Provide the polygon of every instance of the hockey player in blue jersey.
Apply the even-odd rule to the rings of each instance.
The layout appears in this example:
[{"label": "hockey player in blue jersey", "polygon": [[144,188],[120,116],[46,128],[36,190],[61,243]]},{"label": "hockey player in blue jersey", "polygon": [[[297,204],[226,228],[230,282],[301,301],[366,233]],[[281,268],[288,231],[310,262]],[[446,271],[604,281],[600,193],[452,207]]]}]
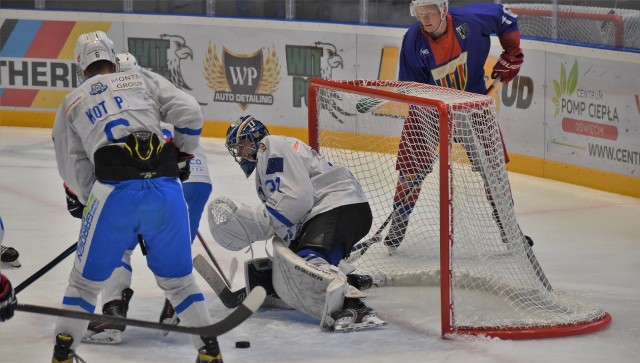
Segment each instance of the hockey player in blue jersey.
[{"label": "hockey player in blue jersey", "polygon": [[[160,287],[176,309],[184,325],[199,326],[212,324],[204,298],[193,277],[188,212],[179,178],[184,164],[196,149],[203,122],[203,116],[197,101],[174,86],[160,75],[141,69],[116,74],[117,61],[112,42],[103,31],[79,35],[75,50],[76,58],[86,81],[66,96],[56,115],[52,134],[58,169],[63,180],[77,195],[79,202],[85,205],[76,256],[62,303],[66,309],[93,312],[103,284],[119,264],[125,251],[133,247],[141,234],[147,246],[147,263]],[[77,359],[76,350],[89,322],[59,317],[55,329],[56,336],[52,363],[70,363]],[[192,344],[198,351],[196,362],[223,362],[216,337],[192,336]],[[178,132],[172,143],[164,143],[160,121],[173,124]]]},{"label": "hockey player in blue jersey", "polygon": [[[337,267],[338,263],[349,254],[353,245],[368,233],[372,222],[372,215],[368,201],[359,183],[347,168],[333,164],[300,140],[290,137],[270,135],[263,123],[250,116],[244,116],[228,128],[226,146],[247,177],[255,172],[255,187],[262,204],[251,207],[224,197],[213,200],[208,207],[209,224],[215,240],[222,246],[231,250],[239,250],[257,241],[273,238],[273,258],[250,261],[245,267],[248,290],[260,284],[288,305],[317,318],[323,328],[339,331],[357,330],[387,325],[360,299],[365,296],[360,289],[371,287],[370,277],[350,274],[354,271],[346,266]],[[261,268],[272,264],[272,271]]]},{"label": "hockey player in blue jersey", "polygon": [[[524,58],[520,45],[520,34],[517,23],[517,17],[504,5],[489,3],[477,4],[449,9],[448,0],[412,0],[410,4],[410,14],[418,19],[405,33],[402,43],[400,58],[399,81],[417,82],[482,94],[486,92],[484,69],[491,43],[490,36],[496,34],[504,50],[492,71],[491,78],[499,78],[504,83],[511,81],[518,73]],[[395,253],[404,238],[411,213],[419,196],[421,183],[431,171],[436,158],[438,143],[438,124],[422,125],[423,121],[412,108],[404,122],[396,166],[399,176],[394,197],[394,215],[384,242],[391,254]],[[509,161],[503,142],[505,162]],[[467,149],[468,154],[474,154]]]}]

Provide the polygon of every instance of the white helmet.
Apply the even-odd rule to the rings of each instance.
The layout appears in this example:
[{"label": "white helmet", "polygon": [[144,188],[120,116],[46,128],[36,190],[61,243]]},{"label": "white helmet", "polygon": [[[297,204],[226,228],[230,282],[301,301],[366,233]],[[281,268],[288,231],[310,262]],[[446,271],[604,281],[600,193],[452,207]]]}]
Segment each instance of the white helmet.
[{"label": "white helmet", "polygon": [[116,55],[118,62],[118,68],[117,72],[125,72],[134,69],[136,70],[140,68],[136,59],[131,53],[127,52],[123,52]]},{"label": "white helmet", "polygon": [[410,12],[411,16],[415,17],[416,16],[415,7],[427,5],[437,5],[443,19],[446,14],[445,6],[447,10],[448,8],[448,0],[411,0],[410,7]]},{"label": "white helmet", "polygon": [[81,71],[85,71],[91,64],[97,61],[104,60],[109,61],[115,65],[117,65],[117,61],[113,43],[103,31],[96,31],[94,32],[86,33],[79,36],[76,42],[75,51],[75,57]]}]

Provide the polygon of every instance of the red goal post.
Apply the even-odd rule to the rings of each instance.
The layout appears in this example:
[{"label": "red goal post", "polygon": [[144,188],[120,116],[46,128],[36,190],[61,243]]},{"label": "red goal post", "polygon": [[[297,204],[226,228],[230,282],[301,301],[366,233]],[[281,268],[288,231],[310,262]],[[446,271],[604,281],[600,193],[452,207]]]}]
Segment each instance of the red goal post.
[{"label": "red goal post", "polygon": [[438,291],[440,308],[439,320],[442,334],[470,334],[512,339],[548,338],[589,333],[606,327],[612,319],[608,313],[553,291],[515,218],[493,98],[486,96],[410,82],[363,80],[338,81],[311,79],[308,88],[309,145],[327,157],[328,161],[347,166],[360,181],[369,199],[374,217],[372,232],[363,240],[369,240],[382,223],[398,211],[390,205],[400,185],[396,171],[398,146],[411,137],[407,131],[401,136],[403,122],[409,113],[438,132],[420,132],[420,138],[430,134],[434,140],[425,140],[418,148],[438,155],[426,154],[433,162],[433,171],[427,174],[412,212],[404,241],[393,254],[383,242],[373,244],[352,262],[359,272],[371,274],[379,286],[430,286]]}]

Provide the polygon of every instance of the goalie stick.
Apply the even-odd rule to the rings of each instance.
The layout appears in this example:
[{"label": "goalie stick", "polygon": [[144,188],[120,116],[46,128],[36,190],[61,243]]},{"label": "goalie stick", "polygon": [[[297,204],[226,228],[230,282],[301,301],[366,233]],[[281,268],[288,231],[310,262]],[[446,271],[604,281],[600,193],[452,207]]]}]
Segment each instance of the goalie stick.
[{"label": "goalie stick", "polygon": [[241,304],[246,297],[247,297],[246,288],[242,288],[236,291],[231,291],[229,287],[225,283],[223,279],[217,271],[213,267],[203,256],[199,254],[193,260],[193,266],[204,279],[211,287],[218,296],[223,304],[228,308],[234,308]]},{"label": "goalie stick", "polygon": [[219,273],[219,278],[220,276],[223,280],[226,286],[230,288],[231,287],[231,283],[229,279],[224,275],[223,271],[215,258],[213,254],[205,242],[202,236],[198,230],[197,232],[197,237],[201,243],[205,250],[207,254],[217,269]]},{"label": "goalie stick", "polygon": [[97,321],[131,326],[196,335],[211,337],[216,337],[226,333],[235,328],[250,317],[264,302],[266,295],[265,289],[256,286],[237,309],[218,322],[210,325],[199,327],[187,327],[119,317],[111,315],[103,315],[84,312],[41,306],[17,303],[15,310],[19,311],[84,320]]}]

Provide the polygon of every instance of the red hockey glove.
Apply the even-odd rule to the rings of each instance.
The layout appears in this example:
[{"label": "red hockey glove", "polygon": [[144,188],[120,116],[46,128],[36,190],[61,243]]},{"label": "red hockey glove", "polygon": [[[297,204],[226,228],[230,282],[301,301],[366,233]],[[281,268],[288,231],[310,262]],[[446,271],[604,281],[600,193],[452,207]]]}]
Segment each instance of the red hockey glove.
[{"label": "red hockey glove", "polygon": [[10,319],[14,314],[15,307],[17,303],[17,300],[10,282],[4,275],[0,275],[0,321],[4,321]]},{"label": "red hockey glove", "polygon": [[498,61],[494,67],[491,75],[492,79],[496,79],[500,75],[502,83],[507,83],[513,79],[518,73],[522,64],[524,59],[524,56],[521,52],[516,55],[510,55],[503,51]]}]

